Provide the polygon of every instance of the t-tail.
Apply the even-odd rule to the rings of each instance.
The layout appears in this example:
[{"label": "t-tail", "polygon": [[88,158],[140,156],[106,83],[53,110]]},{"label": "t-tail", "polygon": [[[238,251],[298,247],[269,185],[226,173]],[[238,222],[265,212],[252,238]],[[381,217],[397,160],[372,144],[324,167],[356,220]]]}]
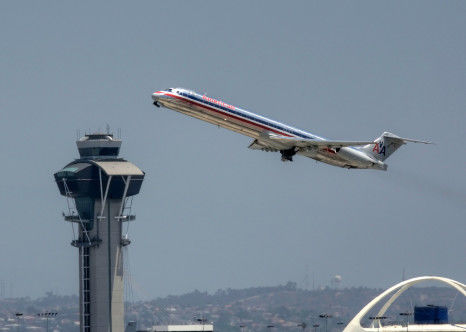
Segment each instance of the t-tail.
[{"label": "t-tail", "polygon": [[389,132],[384,132],[381,136],[376,139],[374,144],[370,144],[363,147],[362,150],[375,159],[382,162],[386,159],[393,153],[401,146],[409,142],[428,144],[432,144],[431,142],[411,139],[406,138],[402,138],[393,134]]}]

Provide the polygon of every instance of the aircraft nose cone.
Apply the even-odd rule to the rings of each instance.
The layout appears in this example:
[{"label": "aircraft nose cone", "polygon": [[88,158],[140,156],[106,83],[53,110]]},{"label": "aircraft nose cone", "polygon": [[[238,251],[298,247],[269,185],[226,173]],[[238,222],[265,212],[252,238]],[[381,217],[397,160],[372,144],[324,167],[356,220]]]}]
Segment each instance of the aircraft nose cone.
[{"label": "aircraft nose cone", "polygon": [[155,107],[159,107],[161,106],[159,102],[160,99],[162,95],[159,91],[152,93],[153,105],[157,106]]}]

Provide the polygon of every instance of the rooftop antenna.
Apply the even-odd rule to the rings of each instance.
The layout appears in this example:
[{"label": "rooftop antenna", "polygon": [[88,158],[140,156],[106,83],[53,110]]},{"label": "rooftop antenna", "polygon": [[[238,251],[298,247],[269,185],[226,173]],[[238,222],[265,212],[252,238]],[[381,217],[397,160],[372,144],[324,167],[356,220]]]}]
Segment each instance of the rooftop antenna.
[{"label": "rooftop antenna", "polygon": [[0,298],[5,298],[6,290],[6,282],[3,280],[1,280],[0,283]]},{"label": "rooftop antenna", "polygon": [[110,127],[108,123],[106,125],[106,133],[109,134],[110,134]]},{"label": "rooftop antenna", "polygon": [[309,266],[310,265],[306,264],[305,269],[305,274],[303,282],[303,288],[306,290],[310,289],[309,288]]},{"label": "rooftop antenna", "polygon": [[335,275],[331,280],[331,284],[332,288],[337,289],[338,289],[340,284],[341,284],[342,280],[342,279],[341,275]]}]

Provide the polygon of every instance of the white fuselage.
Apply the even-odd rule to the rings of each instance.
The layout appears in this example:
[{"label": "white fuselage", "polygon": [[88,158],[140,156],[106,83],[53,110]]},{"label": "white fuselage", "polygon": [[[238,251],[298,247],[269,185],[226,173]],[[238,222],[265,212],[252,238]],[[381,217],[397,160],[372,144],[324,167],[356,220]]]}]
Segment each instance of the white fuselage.
[{"label": "white fuselage", "polygon": [[[280,151],[290,148],[280,142],[268,139],[269,134],[292,138],[325,141],[324,138],[264,117],[212,98],[185,89],[177,88],[158,91],[152,95],[155,104],[159,105],[245,135],[255,139],[260,142],[266,142],[271,151]],[[295,153],[336,166],[348,168],[363,168],[386,169],[386,166],[355,147],[343,147],[338,149],[319,148],[312,148],[298,149]]]}]

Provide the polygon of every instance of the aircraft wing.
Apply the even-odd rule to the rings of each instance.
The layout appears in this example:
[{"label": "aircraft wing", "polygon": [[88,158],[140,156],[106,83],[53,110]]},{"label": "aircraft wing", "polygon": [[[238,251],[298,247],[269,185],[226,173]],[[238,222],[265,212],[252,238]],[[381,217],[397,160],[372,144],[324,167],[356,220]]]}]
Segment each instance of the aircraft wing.
[{"label": "aircraft wing", "polygon": [[297,147],[305,147],[328,148],[339,148],[351,146],[362,146],[376,143],[373,141],[339,141],[325,140],[303,139],[298,139],[291,137],[271,135],[267,138],[273,141],[277,141],[286,145]]},{"label": "aircraft wing", "polygon": [[258,150],[270,152],[277,152],[280,150],[270,146],[263,142],[259,142],[256,138],[249,146],[248,148],[255,150]]},{"label": "aircraft wing", "polygon": [[291,137],[282,136],[276,135],[269,135],[260,139],[255,139],[249,146],[250,149],[265,151],[270,152],[277,152],[283,149],[295,148],[335,149],[351,146],[362,146],[376,143],[373,141],[325,141],[321,140],[305,139],[298,139]]}]

